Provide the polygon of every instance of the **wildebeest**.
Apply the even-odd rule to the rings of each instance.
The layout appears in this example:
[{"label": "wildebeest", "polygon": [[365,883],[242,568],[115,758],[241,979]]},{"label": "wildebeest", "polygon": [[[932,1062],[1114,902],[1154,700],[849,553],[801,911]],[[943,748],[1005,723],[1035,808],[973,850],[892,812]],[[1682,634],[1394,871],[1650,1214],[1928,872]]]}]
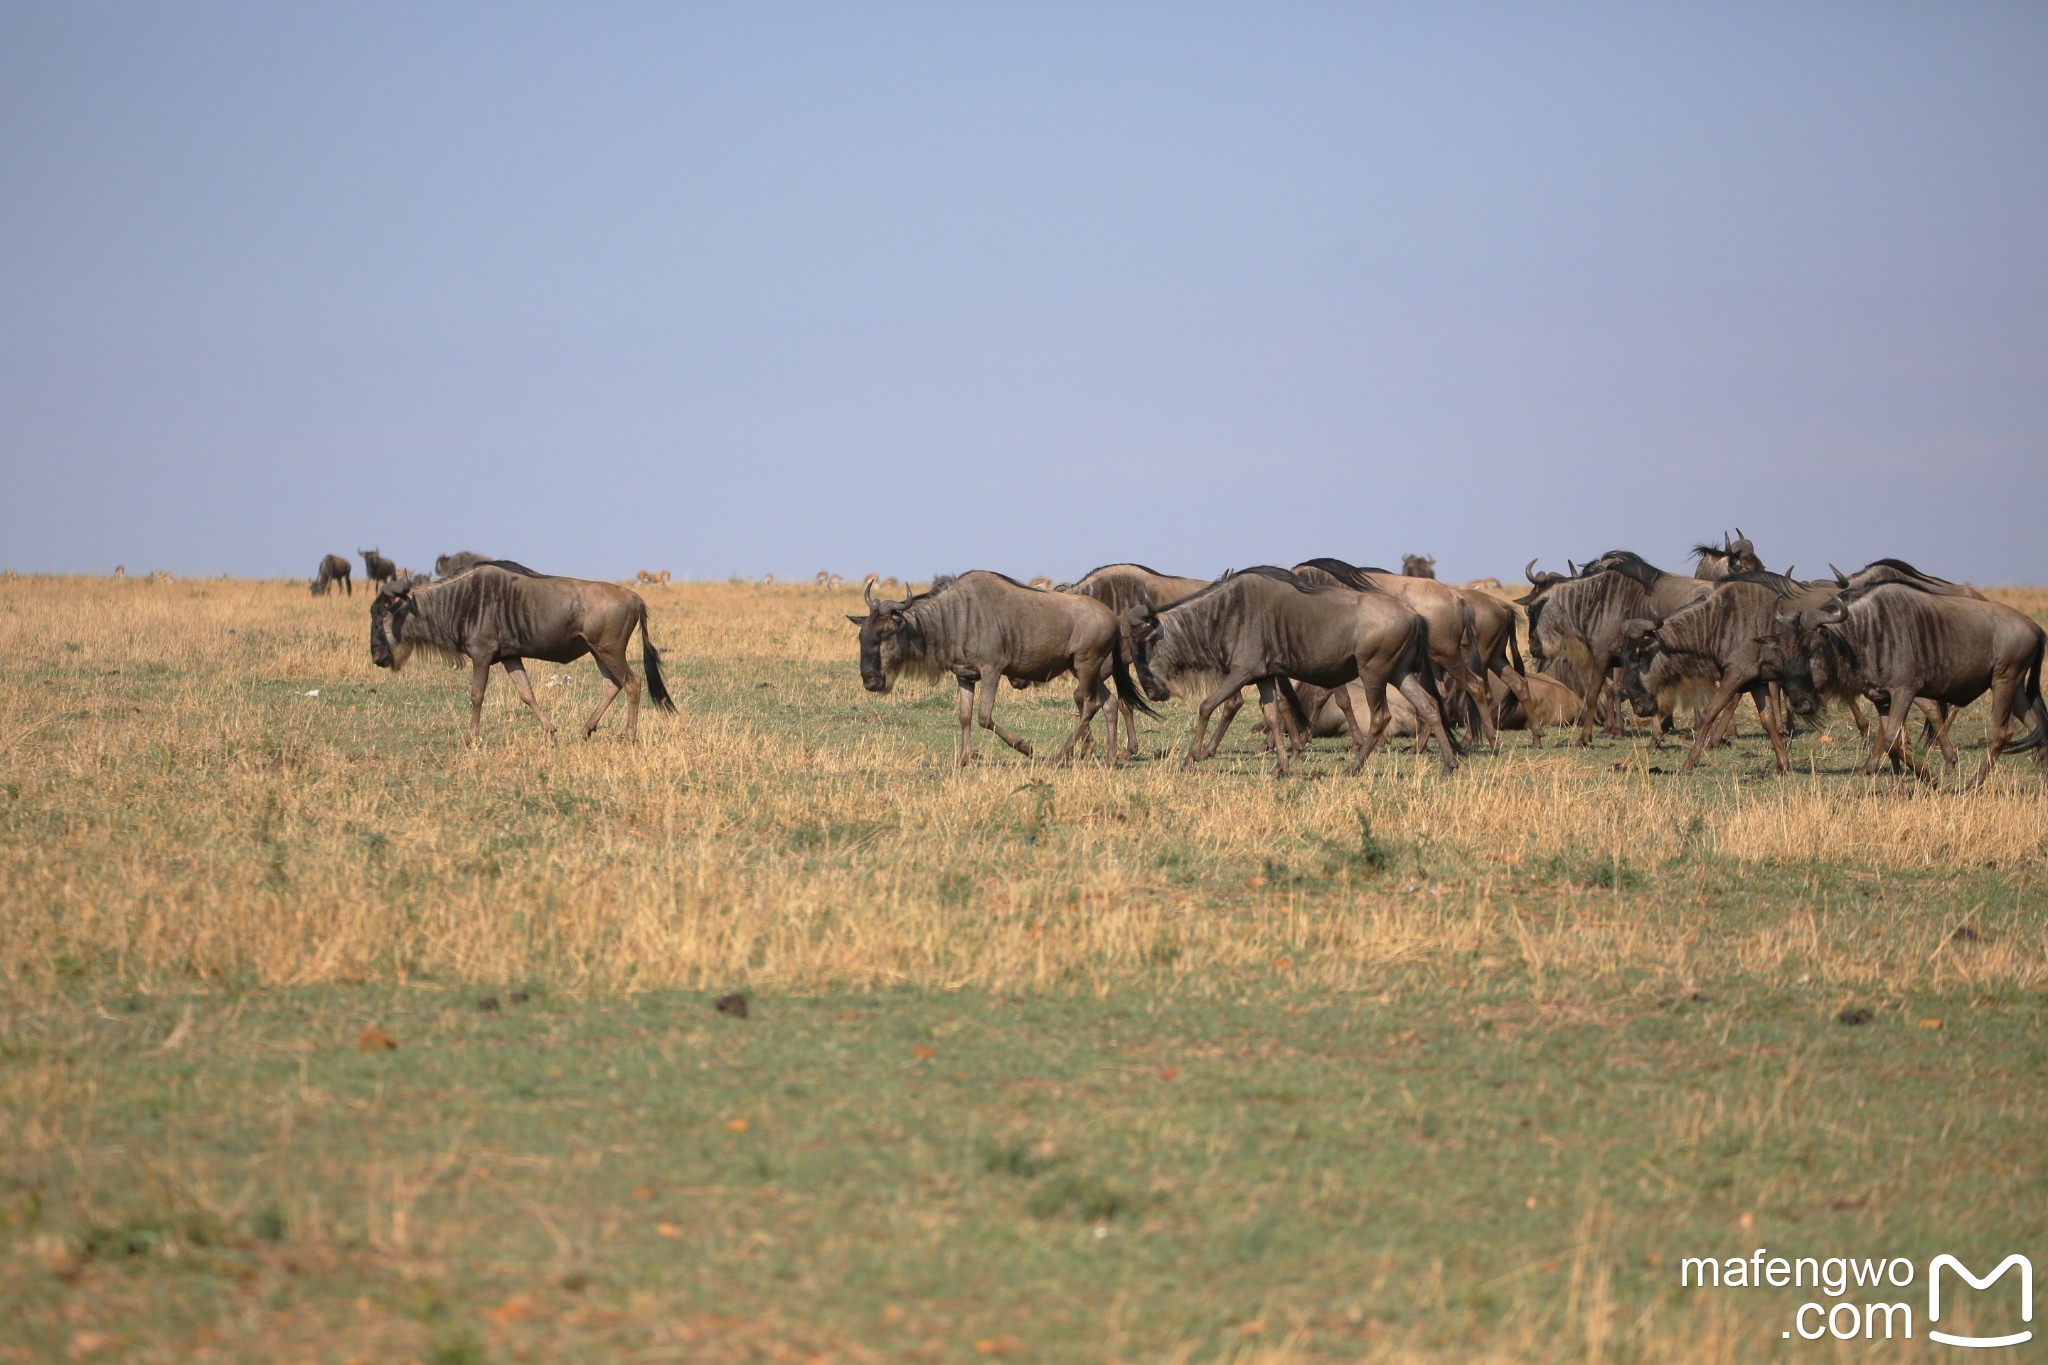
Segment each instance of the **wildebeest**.
[{"label": "wildebeest", "polygon": [[[1347,716],[1353,744],[1350,772],[1357,773],[1388,727],[1385,689],[1395,686],[1438,735],[1446,773],[1458,766],[1453,749],[1441,726],[1440,700],[1430,668],[1428,626],[1416,612],[1385,595],[1308,582],[1284,568],[1261,566],[1231,573],[1198,592],[1160,608],[1141,604],[1131,609],[1133,664],[1146,695],[1159,702],[1178,689],[1204,688],[1187,760],[1191,765],[1203,752],[1203,733],[1214,710],[1249,685],[1258,684],[1281,773],[1289,767],[1288,725],[1278,710],[1286,694],[1280,680],[1295,679],[1333,689]],[[1360,727],[1344,684],[1359,680],[1371,711],[1371,730]]]},{"label": "wildebeest", "polygon": [[[936,581],[931,591],[896,602],[876,600],[870,587],[863,597],[869,609],[865,616],[847,616],[860,629],[860,668],[864,687],[875,693],[888,693],[899,676],[953,677],[958,684],[959,762],[963,767],[972,760],[971,736],[977,713],[975,692],[979,688],[978,722],[1019,753],[1031,757],[1033,747],[995,722],[993,705],[1002,680],[1034,685],[1071,672],[1078,722],[1057,755],[1064,762],[1085,742],[1084,753],[1093,748],[1092,719],[1109,696],[1104,684],[1113,682],[1117,695],[1151,715],[1128,673],[1117,618],[1107,607],[1089,597],[1038,591],[996,572],[978,570]],[[1111,708],[1107,763],[1118,760],[1117,711]]]},{"label": "wildebeest", "polygon": [[640,630],[647,692],[657,708],[675,711],[660,671],[658,653],[648,636],[646,604],[633,591],[613,584],[524,572],[506,562],[488,561],[442,583],[397,577],[382,585],[372,604],[371,659],[376,666],[398,671],[416,650],[454,661],[466,658],[472,665],[470,744],[476,743],[491,665],[500,663],[551,739],[556,728],[539,708],[523,664],[527,658],[565,664],[590,653],[609,688],[582,728],[589,739],[620,689],[628,692],[627,738],[636,738],[641,684],[626,660],[633,631]]},{"label": "wildebeest", "polygon": [[1716,547],[1704,542],[1696,545],[1693,550],[1696,560],[1693,577],[1704,581],[1713,582],[1741,573],[1763,571],[1763,566],[1751,543],[1737,526],[1734,539],[1730,539],[1725,532],[1722,547]]},{"label": "wildebeest", "polygon": [[1879,558],[1852,574],[1845,574],[1833,565],[1829,565],[1840,588],[1866,588],[1885,583],[1902,583],[1936,595],[1955,596],[1986,600],[1981,592],[1965,584],[1959,584],[1924,573],[1905,561],[1894,558]]},{"label": "wildebeest", "polygon": [[342,583],[348,596],[352,596],[351,565],[345,557],[334,554],[326,554],[321,560],[315,576],[310,585],[311,595],[320,596],[327,595],[333,582],[338,581]]},{"label": "wildebeest", "polygon": [[396,575],[397,571],[396,566],[391,560],[383,556],[378,549],[363,550],[359,548],[358,553],[363,560],[365,567],[365,578],[371,583],[379,586]]},{"label": "wildebeest", "polygon": [[1782,773],[1789,769],[1789,756],[1778,710],[1771,704],[1764,654],[1784,593],[1784,580],[1751,572],[1723,579],[1705,596],[1660,620],[1634,619],[1624,624],[1621,656],[1625,691],[1638,716],[1670,715],[1680,697],[1695,704],[1694,740],[1680,774],[1694,771],[1723,712],[1745,693],[1752,697]]},{"label": "wildebeest", "polygon": [[[1162,606],[1205,588],[1211,580],[1163,574],[1144,565],[1133,563],[1119,563],[1100,566],[1076,581],[1054,585],[1054,591],[1090,597],[1106,605],[1117,618],[1126,643],[1125,658],[1130,658],[1128,644],[1131,625],[1128,614],[1132,607],[1142,604]],[[1134,758],[1138,754],[1135,715],[1129,704],[1119,697],[1117,702],[1125,727],[1126,754]]]},{"label": "wildebeest", "polygon": [[1435,561],[1434,557],[1409,554],[1404,554],[1402,560],[1402,575],[1409,577],[1434,579],[1436,575],[1434,569]]},{"label": "wildebeest", "polygon": [[[1478,647],[1474,610],[1461,591],[1432,579],[1413,578],[1370,567],[1362,568],[1333,557],[1319,557],[1294,566],[1294,572],[1310,582],[1326,582],[1357,591],[1386,593],[1421,616],[1426,623],[1431,661],[1437,669],[1446,704],[1442,715],[1447,722],[1468,711],[1466,703],[1450,704],[1450,698],[1462,695],[1469,703],[1469,713],[1489,745],[1497,750],[1498,741]],[[1418,736],[1418,748],[1426,740]]]},{"label": "wildebeest", "polygon": [[[1777,647],[1770,656],[1792,709],[1811,715],[1824,693],[1851,688],[1879,703],[1885,714],[1860,775],[1874,774],[1882,756],[1898,747],[1903,727],[1916,697],[1960,707],[1989,691],[1992,699],[1992,736],[1983,763],[1968,785],[1981,785],[2006,745],[2012,719],[2026,717],[2031,728],[2024,747],[2041,748],[2044,789],[2048,789],[2048,710],[2043,703],[2040,680],[2046,636],[2040,624],[2009,606],[1972,597],[1933,592],[1902,582],[1847,589],[1816,605],[1796,605],[1778,614]],[[1923,764],[1913,759],[1915,771],[1924,781],[1933,781]]]},{"label": "wildebeest", "polygon": [[445,581],[482,563],[494,561],[495,556],[469,551],[438,555],[435,562],[435,576]]},{"label": "wildebeest", "polygon": [[[1588,745],[1598,699],[1619,659],[1624,623],[1641,618],[1660,619],[1704,595],[1710,586],[1698,579],[1663,572],[1628,551],[1613,551],[1571,576],[1536,571],[1534,559],[1524,569],[1533,591],[1518,600],[1528,616],[1531,653],[1540,664],[1561,653],[1581,669],[1584,682],[1579,745]],[[1621,729],[1621,717],[1610,715],[1611,726]]]}]

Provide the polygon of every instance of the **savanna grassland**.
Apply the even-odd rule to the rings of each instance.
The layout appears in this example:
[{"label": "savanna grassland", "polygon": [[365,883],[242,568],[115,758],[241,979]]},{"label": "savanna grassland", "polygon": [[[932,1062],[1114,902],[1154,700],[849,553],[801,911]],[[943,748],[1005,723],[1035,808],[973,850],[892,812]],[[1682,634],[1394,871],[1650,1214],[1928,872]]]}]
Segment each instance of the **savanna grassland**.
[{"label": "savanna grassland", "polygon": [[[420,659],[396,677],[369,666],[365,597],[310,599],[302,583],[0,581],[0,1360],[912,1360],[1737,1359],[1860,1351],[1782,1336],[1813,1290],[1680,1288],[1678,1260],[1703,1255],[2048,1257],[2048,806],[2033,756],[2009,757],[1977,793],[1852,777],[1864,750],[1843,717],[1794,741],[1796,773],[1777,778],[1753,718],[1689,780],[1644,737],[1532,749],[1519,733],[1448,778],[1395,745],[1351,781],[1332,742],[1279,782],[1241,724],[1215,762],[1184,772],[1185,705],[1144,728],[1145,759],[1117,770],[1026,761],[979,735],[980,764],[958,771],[950,688],[865,694],[853,665],[855,592],[739,584],[644,587],[679,715],[643,711],[641,744],[622,740],[623,699],[593,742],[550,745],[498,675],[477,750],[462,747],[468,675]],[[1005,722],[1049,750],[1072,715],[1061,687],[1002,695]],[[534,667],[551,715],[579,720],[599,695],[594,666]],[[1986,1300],[1942,1320],[2008,1331],[2013,1304]],[[1981,704],[1957,722],[1967,772],[1985,738]],[[2041,619],[2048,592],[2002,593]]]}]

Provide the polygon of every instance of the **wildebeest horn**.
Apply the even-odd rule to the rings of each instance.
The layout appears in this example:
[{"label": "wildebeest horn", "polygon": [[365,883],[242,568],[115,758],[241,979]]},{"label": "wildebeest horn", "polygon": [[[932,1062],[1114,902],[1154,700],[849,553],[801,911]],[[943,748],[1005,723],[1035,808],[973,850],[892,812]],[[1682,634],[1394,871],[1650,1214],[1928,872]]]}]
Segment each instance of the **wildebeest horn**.
[{"label": "wildebeest horn", "polygon": [[1535,576],[1535,571],[1536,559],[1532,558],[1525,567],[1525,578],[1533,585],[1538,582]]},{"label": "wildebeest horn", "polygon": [[1580,569],[1573,561],[1568,558],[1567,562],[1569,574],[1575,577],[1579,575]]},{"label": "wildebeest horn", "polygon": [[871,574],[864,584],[863,598],[871,613],[875,609],[874,587],[875,579]]},{"label": "wildebeest horn", "polygon": [[1724,529],[1724,554],[1732,554],[1732,546],[1727,533]]},{"label": "wildebeest horn", "polygon": [[1847,587],[1849,583],[1847,576],[1837,567],[1830,563],[1829,566],[1838,584],[1843,587]]},{"label": "wildebeest horn", "polygon": [[1745,540],[1747,539],[1746,535],[1738,525],[1735,529],[1737,540]]}]

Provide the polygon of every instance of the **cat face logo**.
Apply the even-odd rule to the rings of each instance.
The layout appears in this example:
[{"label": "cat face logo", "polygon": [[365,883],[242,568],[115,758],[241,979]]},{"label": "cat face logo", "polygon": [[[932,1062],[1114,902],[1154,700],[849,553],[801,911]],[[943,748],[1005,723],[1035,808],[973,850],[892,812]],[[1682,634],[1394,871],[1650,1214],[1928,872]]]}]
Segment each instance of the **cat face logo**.
[{"label": "cat face logo", "polygon": [[1976,1337],[1955,1335],[1932,1329],[1931,1324],[1939,1320],[1941,1311],[1941,1273],[1944,1267],[1950,1268],[1972,1287],[1981,1290],[1988,1289],[2010,1269],[2018,1267],[2021,1290],[2021,1321],[2031,1323],[2033,1302],[2033,1269],[2029,1258],[2016,1253],[2007,1257],[1987,1276],[1980,1278],[1954,1256],[1945,1253],[1935,1257],[1930,1264],[1928,1276],[1930,1339],[1958,1347],[1987,1348],[2020,1344],[2032,1339],[2031,1329],[1997,1337]]}]

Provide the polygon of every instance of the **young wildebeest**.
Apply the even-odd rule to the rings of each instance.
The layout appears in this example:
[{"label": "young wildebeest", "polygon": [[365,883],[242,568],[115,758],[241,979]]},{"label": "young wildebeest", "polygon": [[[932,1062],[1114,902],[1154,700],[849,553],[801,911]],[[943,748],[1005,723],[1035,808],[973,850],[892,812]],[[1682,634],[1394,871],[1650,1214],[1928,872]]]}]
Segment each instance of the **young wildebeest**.
[{"label": "young wildebeest", "polygon": [[[1981,785],[2006,745],[2012,719],[2027,717],[2031,731],[2022,747],[2042,749],[2043,785],[2048,789],[2048,712],[2040,692],[2044,647],[2048,642],[2041,626],[2010,606],[1974,598],[1934,593],[1902,582],[1844,591],[1824,604],[1779,612],[1776,645],[1770,655],[1792,709],[1803,716],[1819,708],[1821,694],[1849,686],[1880,703],[1886,714],[1859,775],[1873,774],[1883,754],[1897,749],[1905,721],[1917,697],[1961,707],[1991,692],[1993,734],[1983,763],[1968,785]],[[1934,781],[1924,765],[1914,758],[1915,773],[1925,782]]]},{"label": "young wildebeest", "polygon": [[[1335,690],[1338,706],[1345,712],[1354,747],[1349,771],[1356,774],[1388,728],[1387,688],[1394,685],[1438,735],[1446,772],[1454,771],[1458,763],[1441,725],[1441,702],[1429,664],[1429,627],[1417,613],[1389,597],[1310,583],[1282,568],[1262,566],[1231,573],[1194,595],[1158,609],[1143,605],[1131,609],[1134,666],[1147,695],[1158,702],[1189,686],[1211,688],[1201,701],[1187,761],[1190,765],[1203,755],[1203,733],[1214,710],[1248,685],[1258,683],[1280,773],[1287,772],[1291,746],[1285,738],[1290,727],[1280,713],[1280,680],[1292,678]],[[1371,713],[1371,731],[1360,728],[1346,683],[1360,681]]]},{"label": "young wildebeest", "polygon": [[365,566],[365,577],[371,583],[379,586],[396,575],[397,569],[393,561],[381,555],[378,549],[363,550],[359,549],[358,553],[363,559]]},{"label": "young wildebeest", "polygon": [[[995,694],[1005,677],[1015,684],[1036,684],[1072,672],[1078,722],[1057,756],[1065,762],[1082,742],[1084,754],[1093,748],[1092,718],[1109,698],[1105,683],[1113,680],[1117,694],[1150,715],[1156,715],[1138,694],[1123,659],[1118,621],[1108,608],[1089,597],[1034,590],[999,573],[977,570],[946,580],[922,596],[913,594],[902,602],[876,601],[871,584],[863,594],[869,613],[847,618],[860,628],[860,667],[864,686],[873,693],[887,693],[901,674],[934,678],[950,675],[958,682],[959,762],[963,767],[972,760],[971,735],[976,718],[975,691],[979,686],[978,723],[1027,758],[1033,746],[1001,727],[994,719]],[[1109,763],[1118,759],[1116,709],[1110,708]]]},{"label": "young wildebeest", "polygon": [[1747,574],[1721,580],[1708,595],[1661,620],[1633,619],[1624,624],[1621,654],[1625,692],[1638,716],[1670,715],[1681,697],[1695,704],[1694,741],[1679,774],[1688,775],[1695,769],[1721,716],[1744,692],[1751,696],[1773,747],[1779,773],[1789,770],[1789,755],[1776,708],[1771,703],[1763,656],[1767,639],[1773,632],[1786,581],[1775,576]]},{"label": "young wildebeest", "polygon": [[[1162,574],[1141,564],[1121,563],[1098,567],[1074,582],[1054,585],[1054,591],[1092,597],[1110,609],[1117,618],[1126,643],[1125,658],[1131,657],[1128,645],[1130,625],[1127,615],[1131,608],[1142,603],[1161,605],[1183,598],[1207,586],[1211,580]],[[1120,696],[1116,702],[1125,726],[1126,756],[1137,757],[1139,753],[1134,710]]]},{"label": "young wildebeest", "polygon": [[351,566],[345,557],[333,554],[326,554],[321,561],[316,574],[310,585],[311,595],[326,596],[333,582],[341,581],[348,595],[352,596]]},{"label": "young wildebeest", "polygon": [[376,666],[399,671],[414,651],[472,662],[470,745],[476,743],[491,664],[500,663],[551,739],[556,728],[540,710],[524,668],[526,658],[565,664],[590,653],[609,687],[582,729],[589,739],[618,691],[627,690],[628,702],[627,738],[636,738],[641,684],[627,663],[627,648],[636,627],[641,633],[647,690],[656,707],[675,711],[661,675],[658,654],[647,633],[647,608],[636,594],[615,584],[536,575],[496,562],[486,562],[446,582],[432,583],[401,577],[383,585],[372,605],[371,657]]}]

